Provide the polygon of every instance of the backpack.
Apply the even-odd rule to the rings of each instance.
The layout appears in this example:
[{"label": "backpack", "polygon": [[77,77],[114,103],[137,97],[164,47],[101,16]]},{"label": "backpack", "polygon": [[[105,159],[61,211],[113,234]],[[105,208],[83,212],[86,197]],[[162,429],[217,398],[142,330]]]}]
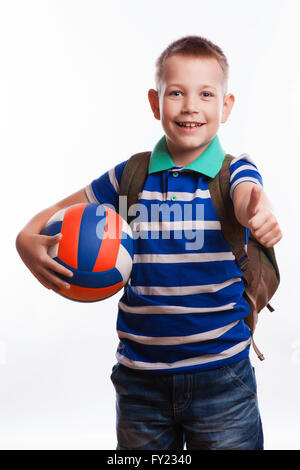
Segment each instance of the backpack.
[{"label": "backpack", "polygon": [[[250,329],[253,348],[261,361],[264,357],[255,344],[253,337],[258,318],[258,313],[266,306],[271,312],[275,309],[268,303],[279,286],[280,275],[273,247],[268,248],[259,243],[250,232],[246,252],[244,227],[239,223],[235,216],[233,204],[229,197],[230,169],[230,163],[235,158],[227,153],[224,159],[221,169],[216,176],[209,181],[208,185],[213,204],[220,221],[222,232],[235,257],[236,261],[242,272],[242,277],[245,287],[244,296],[250,307],[250,313],[244,320]],[[135,216],[128,216],[128,209],[138,201],[138,196],[144,185],[148,172],[148,168],[151,152],[148,151],[131,155],[124,168],[120,184],[119,196],[127,196],[126,203],[127,210],[124,218],[130,224]]]}]

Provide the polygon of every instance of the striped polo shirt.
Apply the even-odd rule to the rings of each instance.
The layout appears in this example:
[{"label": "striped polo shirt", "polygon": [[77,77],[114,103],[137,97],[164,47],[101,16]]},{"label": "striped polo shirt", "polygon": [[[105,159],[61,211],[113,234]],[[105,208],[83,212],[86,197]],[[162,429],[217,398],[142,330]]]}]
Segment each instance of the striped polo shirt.
[{"label": "striped polo shirt", "polygon": [[[155,146],[151,154],[147,178],[138,199],[138,211],[131,225],[134,239],[133,267],[129,283],[118,303],[117,331],[119,344],[116,354],[118,362],[130,368],[149,372],[162,373],[211,369],[230,364],[248,356],[251,340],[250,330],[243,320],[250,312],[249,306],[243,296],[244,288],[241,271],[228,244],[222,235],[220,223],[211,199],[208,183],[220,170],[225,154],[216,135],[204,153],[185,167],[174,165],[164,135]],[[112,168],[86,186],[86,193],[90,202],[108,204],[119,212],[119,185],[127,159]],[[247,181],[263,186],[262,179],[255,164],[246,153],[233,160],[230,167],[230,197],[232,202],[234,190],[238,184]],[[245,246],[249,235],[249,229],[245,227]]]}]

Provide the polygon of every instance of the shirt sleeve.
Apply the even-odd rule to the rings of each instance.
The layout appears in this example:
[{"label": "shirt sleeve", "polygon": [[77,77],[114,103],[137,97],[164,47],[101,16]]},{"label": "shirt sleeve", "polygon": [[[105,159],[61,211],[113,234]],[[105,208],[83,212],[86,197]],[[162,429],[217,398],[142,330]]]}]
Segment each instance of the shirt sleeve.
[{"label": "shirt sleeve", "polygon": [[119,187],[124,168],[128,160],[125,160],[110,169],[96,179],[93,180],[90,184],[85,187],[85,191],[89,202],[93,203],[108,204],[118,213],[119,207]]},{"label": "shirt sleeve", "polygon": [[235,189],[240,183],[245,182],[252,182],[259,185],[263,188],[263,182],[262,177],[252,159],[246,154],[242,154],[242,155],[232,160],[230,167],[230,197],[233,203],[233,193]]}]

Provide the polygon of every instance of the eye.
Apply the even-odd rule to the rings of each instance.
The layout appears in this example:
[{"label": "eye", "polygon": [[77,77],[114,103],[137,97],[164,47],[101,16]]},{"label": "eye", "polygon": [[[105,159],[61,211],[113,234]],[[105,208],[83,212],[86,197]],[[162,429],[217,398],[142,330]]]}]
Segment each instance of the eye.
[{"label": "eye", "polygon": [[175,91],[171,91],[170,94],[170,95],[177,96],[179,95],[172,95],[175,93],[182,93],[182,92],[178,90],[173,90]]},{"label": "eye", "polygon": [[203,94],[205,98],[211,97],[214,95],[210,92],[209,92],[206,91],[202,92],[202,96]]}]

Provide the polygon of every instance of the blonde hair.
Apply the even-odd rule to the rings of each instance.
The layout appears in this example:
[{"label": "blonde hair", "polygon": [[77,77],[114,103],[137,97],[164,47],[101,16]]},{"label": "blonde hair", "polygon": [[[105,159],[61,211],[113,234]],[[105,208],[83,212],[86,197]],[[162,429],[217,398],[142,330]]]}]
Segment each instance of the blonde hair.
[{"label": "blonde hair", "polygon": [[165,62],[171,55],[180,54],[185,56],[206,57],[214,57],[218,62],[223,72],[223,82],[224,94],[227,93],[229,69],[229,65],[226,57],[221,48],[205,38],[198,36],[185,36],[171,43],[161,54],[156,61],[155,83],[158,91],[160,92],[161,86],[161,81],[163,74]]}]

